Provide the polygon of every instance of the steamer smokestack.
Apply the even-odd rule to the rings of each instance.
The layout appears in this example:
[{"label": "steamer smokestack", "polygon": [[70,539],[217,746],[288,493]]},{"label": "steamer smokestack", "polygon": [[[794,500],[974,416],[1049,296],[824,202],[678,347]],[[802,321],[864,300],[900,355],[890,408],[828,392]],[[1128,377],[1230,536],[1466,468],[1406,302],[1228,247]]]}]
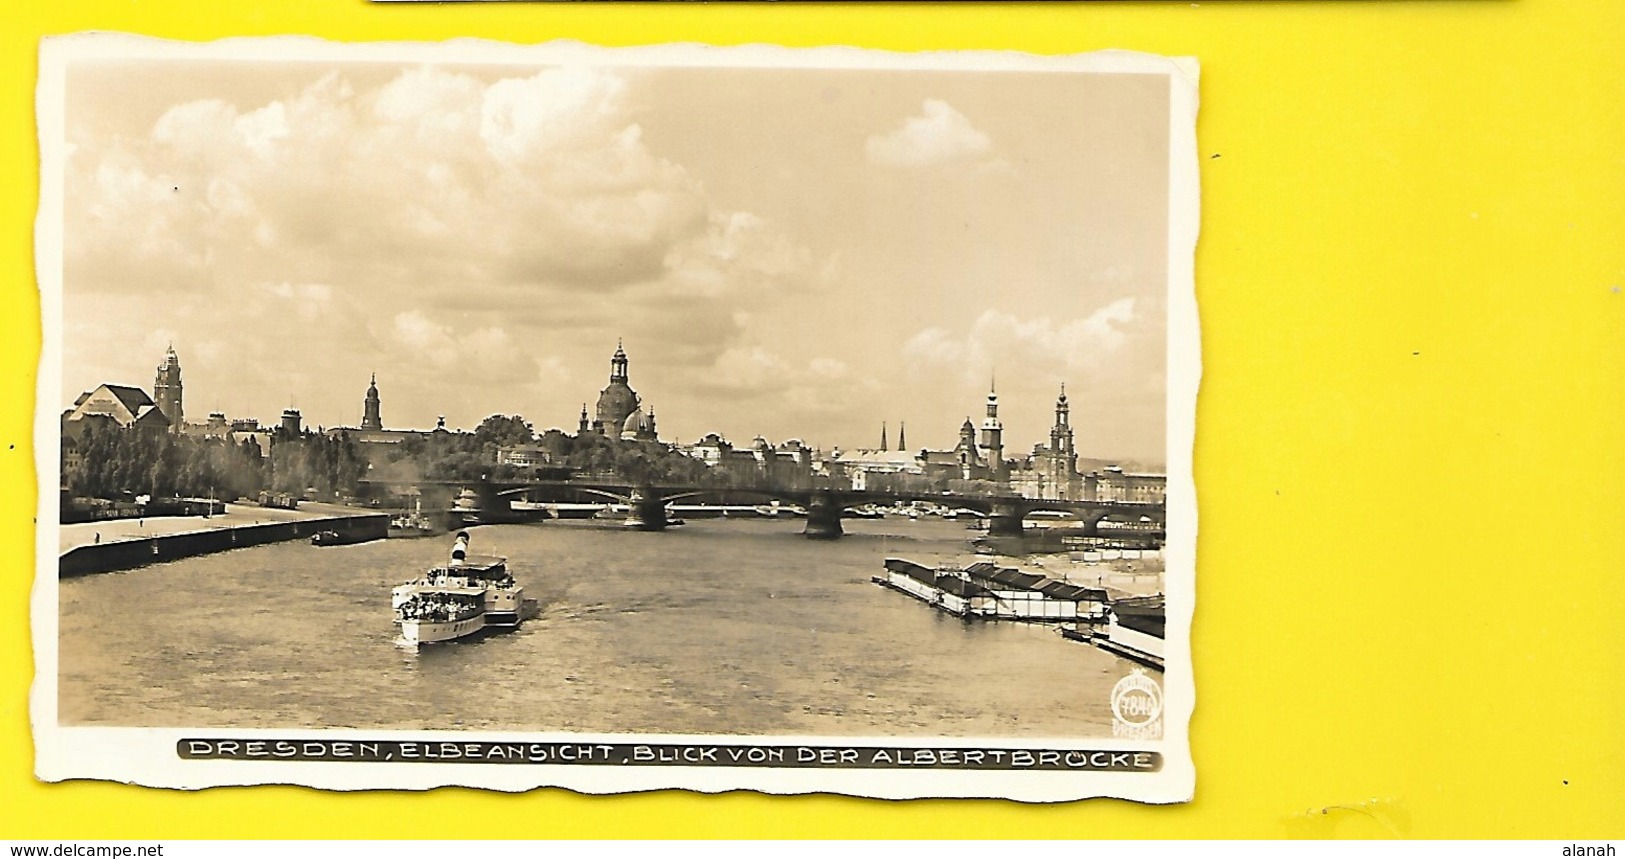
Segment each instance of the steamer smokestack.
[{"label": "steamer smokestack", "polygon": [[456,535],[453,549],[452,547],[450,566],[460,566],[464,564],[467,556],[470,536],[467,531],[461,531]]}]

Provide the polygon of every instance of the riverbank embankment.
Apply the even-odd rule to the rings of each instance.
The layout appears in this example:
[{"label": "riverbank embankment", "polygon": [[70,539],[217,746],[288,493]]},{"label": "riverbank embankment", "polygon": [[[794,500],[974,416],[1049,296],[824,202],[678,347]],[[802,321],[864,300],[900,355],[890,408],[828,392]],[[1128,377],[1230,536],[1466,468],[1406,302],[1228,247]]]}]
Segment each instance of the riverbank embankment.
[{"label": "riverbank embankment", "polygon": [[129,569],[149,564],[264,544],[306,538],[325,530],[335,531],[348,540],[367,540],[385,537],[389,520],[388,515],[334,505],[310,505],[298,512],[233,504],[226,514],[209,517],[167,517],[150,519],[98,521],[61,526],[60,577],[65,577]]}]

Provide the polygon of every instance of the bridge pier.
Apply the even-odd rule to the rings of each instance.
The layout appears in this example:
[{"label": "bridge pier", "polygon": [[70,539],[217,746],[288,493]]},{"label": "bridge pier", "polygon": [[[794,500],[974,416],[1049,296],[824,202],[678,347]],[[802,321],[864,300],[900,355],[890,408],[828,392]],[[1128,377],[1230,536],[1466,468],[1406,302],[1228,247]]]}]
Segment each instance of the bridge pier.
[{"label": "bridge pier", "polygon": [[822,492],[814,495],[810,500],[807,507],[807,517],[803,532],[804,536],[810,539],[820,539],[831,540],[841,538],[844,533],[841,523],[843,506],[834,498],[833,493]]},{"label": "bridge pier", "polygon": [[666,500],[651,488],[634,489],[628,501],[628,514],[623,524],[626,528],[644,531],[662,531],[667,527]]},{"label": "bridge pier", "polygon": [[1024,533],[1023,521],[1025,517],[1025,510],[1014,504],[994,504],[988,518],[989,522],[988,533],[989,537],[1022,537]]}]

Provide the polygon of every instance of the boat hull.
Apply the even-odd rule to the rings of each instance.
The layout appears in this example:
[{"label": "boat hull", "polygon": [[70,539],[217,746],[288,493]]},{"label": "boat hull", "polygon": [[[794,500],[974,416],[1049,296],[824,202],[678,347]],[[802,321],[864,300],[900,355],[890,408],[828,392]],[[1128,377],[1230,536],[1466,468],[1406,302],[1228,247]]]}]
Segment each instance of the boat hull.
[{"label": "boat hull", "polygon": [[404,646],[453,641],[470,637],[488,630],[503,631],[516,629],[535,604],[535,600],[526,600],[522,589],[507,572],[505,559],[497,556],[471,555],[467,552],[468,535],[463,533],[458,535],[449,564],[431,568],[419,579],[396,587],[392,590],[391,603],[400,632],[398,643]]},{"label": "boat hull", "polygon": [[479,614],[471,617],[445,621],[435,621],[408,619],[399,621],[402,642],[411,645],[445,642],[469,637],[479,633],[486,627],[484,614]]},{"label": "boat hull", "polygon": [[517,627],[523,618],[522,614],[525,603],[522,586],[507,588],[492,587],[487,590],[484,599],[486,626],[490,628],[511,629]]}]

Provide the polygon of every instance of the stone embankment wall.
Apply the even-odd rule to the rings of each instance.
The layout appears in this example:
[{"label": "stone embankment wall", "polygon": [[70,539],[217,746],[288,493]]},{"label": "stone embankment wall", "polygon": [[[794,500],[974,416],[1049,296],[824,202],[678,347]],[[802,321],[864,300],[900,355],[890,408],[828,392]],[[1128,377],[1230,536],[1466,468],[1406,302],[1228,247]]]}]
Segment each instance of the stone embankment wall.
[{"label": "stone embankment wall", "polygon": [[389,520],[387,515],[355,515],[210,529],[76,547],[62,555],[59,564],[59,576],[65,577],[129,569],[150,564],[241,548],[309,537],[323,530],[336,531],[349,540],[371,540],[385,537]]}]

